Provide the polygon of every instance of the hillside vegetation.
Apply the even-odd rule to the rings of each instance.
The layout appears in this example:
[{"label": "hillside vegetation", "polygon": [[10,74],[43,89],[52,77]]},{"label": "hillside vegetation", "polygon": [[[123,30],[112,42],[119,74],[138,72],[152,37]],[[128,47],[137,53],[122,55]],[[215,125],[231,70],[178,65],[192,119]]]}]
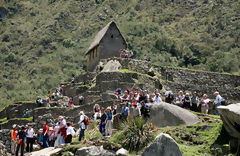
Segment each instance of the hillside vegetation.
[{"label": "hillside vegetation", "polygon": [[240,74],[240,38],[240,31],[239,27],[240,23],[240,4],[238,0],[187,0],[185,1],[179,0],[70,0],[0,0],[0,93],[0,103],[2,107],[14,101],[27,100],[32,100],[38,95],[46,95],[47,91],[55,87],[62,81],[66,81],[71,79],[72,73],[76,75],[84,71],[86,62],[84,54],[90,43],[99,30],[112,20],[116,21],[119,26],[129,45],[129,49],[137,53],[136,58],[142,58],[145,53],[151,58],[152,63],[156,65],[173,66],[177,66],[219,72],[226,72],[236,74]]}]

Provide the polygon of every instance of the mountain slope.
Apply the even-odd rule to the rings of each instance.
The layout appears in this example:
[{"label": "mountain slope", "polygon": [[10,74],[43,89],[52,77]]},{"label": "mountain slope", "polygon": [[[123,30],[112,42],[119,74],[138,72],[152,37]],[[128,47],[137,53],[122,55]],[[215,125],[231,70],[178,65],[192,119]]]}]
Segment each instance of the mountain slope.
[{"label": "mountain slope", "polygon": [[240,5],[238,0],[186,0],[188,1],[174,0],[170,1],[164,0],[122,0],[120,1],[108,0],[0,0],[0,8],[7,10],[7,14],[0,9],[0,42],[0,104],[5,105],[13,101],[24,100],[32,100],[38,95],[46,95],[48,90],[55,87],[62,81],[66,81],[70,79],[72,74],[78,74],[84,71],[86,61],[84,53],[97,32],[111,20],[115,20],[129,44],[129,49],[137,53],[136,58],[142,58],[145,53],[150,57],[153,64],[159,65],[178,66],[218,72],[240,73],[240,38],[240,15]]}]

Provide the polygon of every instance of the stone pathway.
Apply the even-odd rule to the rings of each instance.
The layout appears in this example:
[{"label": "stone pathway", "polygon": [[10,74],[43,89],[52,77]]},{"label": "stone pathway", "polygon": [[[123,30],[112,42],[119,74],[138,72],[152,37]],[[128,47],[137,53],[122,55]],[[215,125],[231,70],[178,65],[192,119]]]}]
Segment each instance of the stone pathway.
[{"label": "stone pathway", "polygon": [[51,147],[47,148],[37,151],[30,153],[25,154],[25,156],[49,156],[54,153],[58,152],[62,150],[62,148],[57,148],[55,149],[54,147]]}]

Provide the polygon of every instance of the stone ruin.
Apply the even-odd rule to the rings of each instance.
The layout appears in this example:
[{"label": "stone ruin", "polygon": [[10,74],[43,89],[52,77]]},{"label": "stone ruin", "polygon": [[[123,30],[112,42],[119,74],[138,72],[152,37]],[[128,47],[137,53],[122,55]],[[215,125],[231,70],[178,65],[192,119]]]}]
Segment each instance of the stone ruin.
[{"label": "stone ruin", "polygon": [[[212,93],[217,90],[229,101],[237,101],[240,94],[240,76],[212,73],[172,68],[151,66],[150,62],[126,58],[112,58],[102,60],[96,68],[94,72],[87,72],[75,77],[75,83],[63,83],[63,96],[58,98],[52,105],[57,107],[45,107],[37,108],[35,102],[16,103],[5,108],[0,114],[0,119],[7,118],[9,121],[1,125],[1,129],[10,129],[13,123],[27,124],[31,121],[23,119],[22,118],[26,118],[21,112],[27,108],[30,110],[30,114],[33,118],[34,127],[37,129],[41,127],[41,121],[45,120],[50,126],[58,121],[55,121],[59,115],[66,116],[68,121],[73,122],[76,126],[79,119],[78,112],[83,111],[90,117],[92,116],[93,106],[97,103],[101,106],[106,107],[110,105],[113,100],[118,104],[121,103],[114,93],[114,92],[118,87],[125,91],[128,87],[131,90],[137,87],[144,89],[148,89],[151,93],[156,89],[160,90],[161,93],[164,93],[166,89],[172,90],[175,94],[180,90],[192,92],[196,90],[200,94],[207,93],[213,98]],[[72,108],[60,107],[67,102],[69,97],[73,97],[74,106],[76,107]],[[7,136],[9,136],[9,130],[2,130],[0,136],[6,136],[0,138],[0,140],[7,141]],[[78,98],[81,94],[84,98],[83,104],[79,106]],[[21,118],[21,123],[18,119],[10,120],[14,118]]]}]

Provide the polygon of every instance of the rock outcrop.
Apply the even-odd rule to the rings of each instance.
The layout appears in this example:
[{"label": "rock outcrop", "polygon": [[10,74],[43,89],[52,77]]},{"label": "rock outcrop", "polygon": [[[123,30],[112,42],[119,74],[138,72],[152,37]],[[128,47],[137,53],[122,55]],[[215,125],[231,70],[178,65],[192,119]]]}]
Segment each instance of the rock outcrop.
[{"label": "rock outcrop", "polygon": [[0,155],[3,156],[11,156],[11,154],[7,152],[6,146],[1,142],[0,143]]},{"label": "rock outcrop", "polygon": [[225,128],[229,134],[231,136],[240,140],[240,103],[236,104],[232,104],[227,106],[220,106],[217,108],[219,112]]},{"label": "rock outcrop", "polygon": [[192,124],[199,122],[199,118],[197,116],[185,109],[181,108],[178,106],[162,102],[163,103],[157,103],[149,104],[150,110],[150,120],[154,125],[162,127],[169,126],[177,126],[183,124],[189,125]]},{"label": "rock outcrop", "polygon": [[88,146],[90,147],[85,147],[78,149],[76,153],[75,152],[75,156],[114,156],[115,154],[111,152],[107,151],[102,147],[104,146]]},{"label": "rock outcrop", "polygon": [[182,152],[181,152],[179,147],[173,138],[167,134],[161,133],[156,137],[156,138],[153,143],[148,146],[144,151],[141,156],[182,156]]}]

